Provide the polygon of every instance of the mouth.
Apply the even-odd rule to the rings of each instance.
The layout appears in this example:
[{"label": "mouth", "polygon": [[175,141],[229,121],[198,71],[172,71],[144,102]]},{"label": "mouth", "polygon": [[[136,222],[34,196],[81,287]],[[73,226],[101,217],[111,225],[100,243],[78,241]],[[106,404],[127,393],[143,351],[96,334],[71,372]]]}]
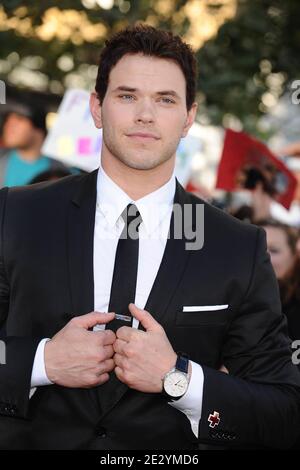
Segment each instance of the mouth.
[{"label": "mouth", "polygon": [[138,132],[136,133],[126,134],[126,136],[132,139],[146,141],[152,141],[159,140],[159,136],[158,138],[156,135],[149,133],[142,133]]}]

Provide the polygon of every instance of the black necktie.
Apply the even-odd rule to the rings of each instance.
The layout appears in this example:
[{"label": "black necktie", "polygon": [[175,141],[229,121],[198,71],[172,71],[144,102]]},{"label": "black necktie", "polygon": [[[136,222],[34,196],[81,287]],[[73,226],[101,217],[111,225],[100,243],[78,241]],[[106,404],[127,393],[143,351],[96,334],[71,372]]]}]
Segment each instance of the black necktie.
[{"label": "black necktie", "polygon": [[110,322],[106,328],[115,331],[122,325],[132,326],[132,316],[128,308],[129,303],[134,302],[135,298],[138,264],[139,242],[139,226],[142,220],[139,212],[137,208],[134,204],[129,204],[121,215],[125,223],[124,228],[120,236],[117,247],[110,296],[108,312],[115,312],[117,316],[122,315],[125,319],[117,318]]}]

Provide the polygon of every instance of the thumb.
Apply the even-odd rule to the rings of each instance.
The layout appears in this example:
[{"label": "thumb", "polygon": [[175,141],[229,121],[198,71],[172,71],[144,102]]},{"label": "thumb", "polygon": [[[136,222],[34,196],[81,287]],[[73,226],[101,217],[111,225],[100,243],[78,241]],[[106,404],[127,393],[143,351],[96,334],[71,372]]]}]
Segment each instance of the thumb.
[{"label": "thumb", "polygon": [[77,325],[76,326],[86,329],[87,329],[91,328],[98,324],[105,324],[111,321],[115,316],[115,314],[111,312],[107,313],[93,312],[87,314],[73,318],[73,322]]},{"label": "thumb", "polygon": [[147,331],[159,331],[157,330],[161,328],[161,326],[153,317],[148,311],[138,308],[135,304],[131,303],[129,305],[129,309],[131,313],[142,325]]}]

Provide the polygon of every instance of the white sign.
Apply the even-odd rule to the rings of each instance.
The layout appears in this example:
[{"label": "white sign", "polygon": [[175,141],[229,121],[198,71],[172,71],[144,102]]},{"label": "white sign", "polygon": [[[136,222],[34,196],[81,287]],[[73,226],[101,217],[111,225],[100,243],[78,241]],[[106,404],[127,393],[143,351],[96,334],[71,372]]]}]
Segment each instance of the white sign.
[{"label": "white sign", "polygon": [[86,171],[92,171],[99,166],[100,155],[102,140],[102,132],[95,127],[89,108],[89,98],[90,94],[83,90],[73,89],[66,92],[58,110],[58,116],[53,126],[50,130],[44,142],[42,149],[42,153],[61,161],[68,165],[77,167]]}]

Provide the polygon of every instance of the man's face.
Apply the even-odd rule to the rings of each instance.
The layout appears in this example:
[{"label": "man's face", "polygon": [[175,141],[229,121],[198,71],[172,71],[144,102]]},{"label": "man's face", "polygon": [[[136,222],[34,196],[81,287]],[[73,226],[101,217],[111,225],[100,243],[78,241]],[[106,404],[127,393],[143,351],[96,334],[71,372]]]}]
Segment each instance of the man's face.
[{"label": "man's face", "polygon": [[103,128],[103,152],[118,160],[130,168],[141,170],[153,169],[174,157],[180,138],[186,135],[195,118],[196,103],[188,113],[186,106],[186,85],[185,78],[179,66],[174,61],[136,54],[123,56],[110,73],[107,91],[101,107],[95,94],[91,98],[91,108],[95,123],[98,128]]},{"label": "man's face", "polygon": [[6,119],[4,124],[2,133],[3,141],[5,147],[10,148],[26,148],[30,143],[32,139],[34,128],[31,122],[27,117],[14,113],[10,113]]}]

